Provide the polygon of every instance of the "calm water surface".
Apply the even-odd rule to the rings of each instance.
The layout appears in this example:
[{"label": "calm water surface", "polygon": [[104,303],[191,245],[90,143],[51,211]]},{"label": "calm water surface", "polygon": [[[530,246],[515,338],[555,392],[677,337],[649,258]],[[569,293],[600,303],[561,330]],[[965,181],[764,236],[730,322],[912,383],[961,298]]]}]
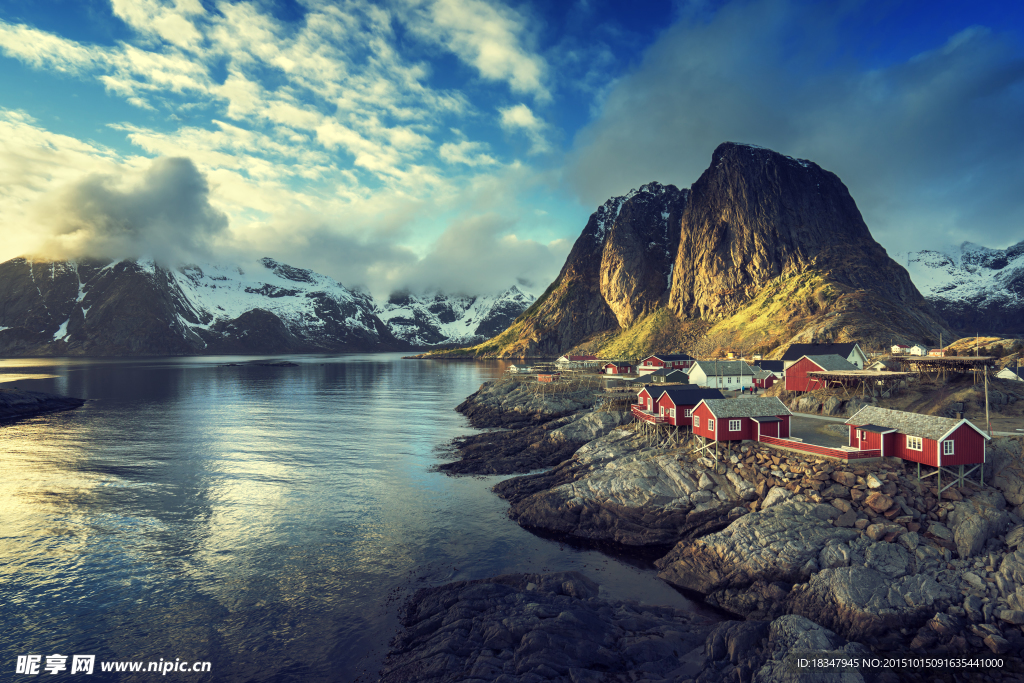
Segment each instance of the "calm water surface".
[{"label": "calm water surface", "polygon": [[44,359],[0,361],[0,380],[16,378],[9,385],[91,399],[82,409],[36,417],[0,429],[0,680],[33,680],[15,673],[17,655],[94,654],[99,661],[209,660],[212,673],[101,674],[85,677],[62,672],[58,680],[373,681],[398,625],[397,611],[404,598],[419,587],[516,571],[579,570],[601,583],[604,596],[686,607],[691,604],[647,570],[593,551],[581,551],[533,536],[506,518],[507,505],[488,490],[500,477],[452,478],[430,471],[438,461],[437,447],[454,436],[473,432],[453,408],[482,382],[500,375],[505,365],[401,360],[397,354],[289,357],[298,367],[226,366],[248,360],[235,357],[174,358],[121,361]]}]

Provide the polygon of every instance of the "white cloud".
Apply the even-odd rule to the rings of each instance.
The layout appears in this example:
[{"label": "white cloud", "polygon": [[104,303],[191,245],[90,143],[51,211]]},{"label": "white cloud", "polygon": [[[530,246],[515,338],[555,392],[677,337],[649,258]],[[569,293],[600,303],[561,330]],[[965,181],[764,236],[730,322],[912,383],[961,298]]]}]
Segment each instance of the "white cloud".
[{"label": "white cloud", "polygon": [[463,140],[457,143],[444,143],[439,150],[440,157],[451,164],[461,163],[471,167],[493,165],[499,163],[493,157],[483,152],[488,147],[482,143]]},{"label": "white cloud", "polygon": [[525,19],[511,8],[497,6],[481,0],[429,0],[423,3],[412,0],[408,3],[413,8],[411,25],[414,31],[423,38],[445,46],[466,63],[476,68],[485,79],[506,81],[513,92],[533,95],[540,99],[550,99],[550,94],[545,84],[548,68],[544,58],[528,50],[523,44],[527,29]]},{"label": "white cloud", "polygon": [[521,103],[510,107],[499,109],[501,127],[510,132],[523,132],[531,142],[530,153],[537,154],[550,151],[550,146],[545,136],[546,125],[541,119],[537,118],[527,105]]},{"label": "white cloud", "polygon": [[202,16],[206,13],[199,0],[176,0],[172,3],[166,3],[159,0],[110,0],[114,14],[141,33],[155,35],[181,48],[196,49],[203,38],[189,17],[194,16]]}]

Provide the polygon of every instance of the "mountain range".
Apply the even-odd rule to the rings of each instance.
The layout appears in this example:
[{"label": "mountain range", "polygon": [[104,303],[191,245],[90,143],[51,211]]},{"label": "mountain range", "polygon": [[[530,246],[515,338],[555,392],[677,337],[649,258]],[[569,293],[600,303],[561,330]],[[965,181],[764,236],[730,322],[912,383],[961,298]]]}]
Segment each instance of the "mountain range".
[{"label": "mountain range", "polygon": [[349,289],[327,276],[265,258],[248,265],[195,264],[166,269],[150,260],[41,262],[19,257],[0,264],[0,356],[44,356],[67,355],[111,356],[339,352],[402,350],[440,343],[474,343],[501,330],[533,300],[515,287],[496,297],[399,296],[380,303],[361,291]]},{"label": "mountain range", "polygon": [[900,263],[905,264],[914,282],[953,328],[967,336],[980,332],[1007,335],[1024,335],[1024,240],[1004,250],[997,250],[966,242],[956,247],[899,254]]}]

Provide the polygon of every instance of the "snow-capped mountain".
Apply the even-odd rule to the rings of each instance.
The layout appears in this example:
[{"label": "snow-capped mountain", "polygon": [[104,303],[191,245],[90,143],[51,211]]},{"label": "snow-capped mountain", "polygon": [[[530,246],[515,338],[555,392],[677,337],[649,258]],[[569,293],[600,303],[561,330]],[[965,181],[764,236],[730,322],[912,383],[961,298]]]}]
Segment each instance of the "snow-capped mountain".
[{"label": "snow-capped mountain", "polygon": [[954,329],[967,333],[982,332],[1024,334],[1024,241],[1003,250],[996,250],[968,242],[952,248],[904,253],[897,255],[897,260],[906,266],[914,283],[925,297],[936,307]]},{"label": "snow-capped mountain", "polygon": [[174,269],[163,268],[148,260],[36,262],[19,257],[0,264],[0,354],[8,356],[27,355],[105,355],[109,356],[388,350],[406,348],[376,315],[374,303],[368,295],[348,289],[331,278],[266,258],[246,265],[194,264]]},{"label": "snow-capped mountain", "polygon": [[532,304],[535,298],[514,285],[497,296],[451,296],[439,293],[420,295],[401,293],[392,294],[388,299],[377,303],[377,315],[397,338],[417,346],[445,344],[474,344],[494,336],[506,329],[522,312]]}]

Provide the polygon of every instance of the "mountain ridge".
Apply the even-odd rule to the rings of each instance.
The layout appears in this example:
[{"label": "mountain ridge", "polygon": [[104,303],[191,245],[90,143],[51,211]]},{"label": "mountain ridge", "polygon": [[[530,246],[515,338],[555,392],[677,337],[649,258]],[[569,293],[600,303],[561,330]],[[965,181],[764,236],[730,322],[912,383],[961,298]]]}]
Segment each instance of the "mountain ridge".
[{"label": "mountain ridge", "polygon": [[[605,202],[592,214],[555,281],[540,298],[501,335],[458,353],[480,357],[549,357],[582,349],[608,356],[680,351],[707,354],[737,347],[770,351],[796,341],[858,341],[881,348],[892,339],[937,339],[952,332],[899,264],[874,240],[847,188],[836,175],[807,160],[795,159],[756,145],[726,142],[715,148],[710,165],[688,190],[652,183]],[[637,259],[635,244],[642,239],[659,258]]]}]

